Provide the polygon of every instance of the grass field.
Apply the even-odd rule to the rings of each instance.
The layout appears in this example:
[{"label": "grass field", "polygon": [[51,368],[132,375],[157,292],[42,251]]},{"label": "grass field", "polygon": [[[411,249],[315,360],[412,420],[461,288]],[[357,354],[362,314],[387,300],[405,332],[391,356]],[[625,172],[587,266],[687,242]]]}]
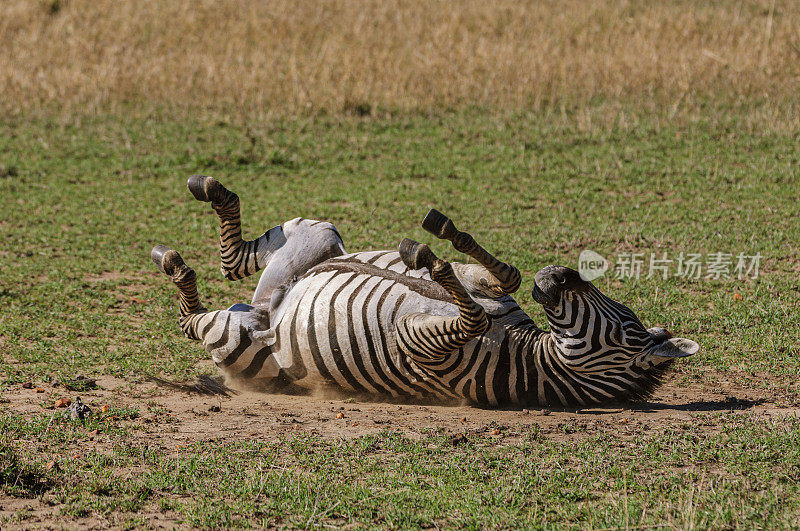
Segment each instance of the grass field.
[{"label": "grass field", "polygon": [[[440,528],[795,528],[800,526],[800,303],[799,145],[800,11],[796,2],[637,2],[460,4],[428,3],[254,4],[245,12],[228,3],[171,7],[155,2],[129,4],[65,1],[1,3],[0,17],[0,222],[0,527],[226,527],[230,526]],[[349,399],[246,395],[213,401],[157,388],[145,379],[147,372],[182,381],[213,370],[201,348],[179,335],[175,287],[150,264],[149,251],[158,242],[177,248],[198,274],[201,299],[211,309],[249,300],[256,281],[228,282],[219,273],[216,219],[208,206],[194,201],[184,184],[194,172],[215,176],[242,197],[245,238],[299,215],[334,222],[350,251],[395,247],[404,236],[430,243],[443,258],[460,259],[450,247],[433,241],[419,226],[429,207],[442,210],[489,249],[524,272],[518,300],[541,325],[545,316],[529,296],[535,271],[553,262],[576,268],[581,251],[591,249],[615,262],[632,253],[675,259],[682,253],[731,255],[730,278],[682,277],[601,278],[594,283],[613,298],[627,303],[648,326],[661,325],[702,345],[700,353],[676,364],[665,387],[649,402],[597,410],[491,411],[462,406],[396,405]],[[65,420],[53,401],[81,396],[96,412],[87,423]],[[739,279],[732,271],[738,254],[761,255],[759,277]],[[99,390],[69,391],[63,385],[78,374],[99,379]]]},{"label": "grass field", "polygon": [[[108,116],[70,123],[54,120],[7,122],[2,129],[3,256],[1,340],[6,394],[25,382],[63,381],[76,374],[111,375],[140,385],[146,371],[184,379],[195,373],[203,352],[180,336],[175,325],[177,306],[173,287],[148,263],[149,248],[160,241],[175,246],[198,271],[202,297],[211,308],[249,299],[254,282],[226,283],[218,272],[215,218],[184,189],[186,176],[196,171],[218,176],[242,195],[246,234],[255,235],[270,225],[301,214],[334,221],[350,249],[392,248],[404,236],[430,241],[418,223],[432,205],[469,224],[478,239],[520,268],[527,279],[519,298],[539,323],[544,319],[529,296],[531,274],[550,262],[576,266],[579,252],[587,247],[610,257],[627,252],[759,253],[764,256],[758,280],[601,279],[601,288],[634,308],[646,324],[661,324],[702,344],[702,353],[682,362],[670,379],[716,387],[721,377],[745,383],[763,400],[792,407],[798,403],[797,266],[796,137],[776,133],[754,134],[702,124],[686,127],[642,125],[583,133],[574,126],[524,114],[504,116],[471,112],[434,118],[298,120],[277,121],[250,132],[227,122],[155,117],[140,121]],[[473,433],[466,447],[449,448],[434,427],[418,441],[388,432],[347,441],[290,434],[280,439],[230,443],[215,439],[180,449],[157,446],[145,454],[133,421],[98,421],[86,426],[51,422],[52,412],[22,414],[10,407],[3,413],[4,489],[11,496],[42,496],[77,523],[94,514],[119,525],[156,512],[193,525],[354,523],[396,526],[507,526],[570,523],[595,527],[662,524],[680,526],[797,525],[798,424],[793,420],[699,414],[688,431],[680,423],[643,431],[643,438],[620,442],[614,431],[591,433],[578,442],[537,438],[501,445]],[[109,437],[108,446],[71,456],[89,432],[99,426]],[[139,401],[133,417],[152,413],[145,399]],[[59,472],[42,472],[52,458],[61,463]],[[442,254],[457,258],[446,246],[436,244]],[[10,518],[24,523],[24,509]]]},{"label": "grass field", "polygon": [[180,109],[219,109],[253,118],[307,114],[438,112],[477,105],[493,109],[519,109],[596,111],[598,102],[605,102],[604,116],[617,116],[621,100],[635,100],[639,111],[713,115],[731,108],[747,108],[747,120],[765,127],[793,130],[800,126],[797,96],[800,83],[800,11],[795,0],[717,1],[539,1],[383,2],[372,0],[325,2],[281,0],[268,2],[202,1],[185,4],[150,1],[121,4],[112,0],[7,0],[0,5],[0,107],[9,112],[46,110],[59,113],[114,109],[124,113],[130,103],[152,102]]}]

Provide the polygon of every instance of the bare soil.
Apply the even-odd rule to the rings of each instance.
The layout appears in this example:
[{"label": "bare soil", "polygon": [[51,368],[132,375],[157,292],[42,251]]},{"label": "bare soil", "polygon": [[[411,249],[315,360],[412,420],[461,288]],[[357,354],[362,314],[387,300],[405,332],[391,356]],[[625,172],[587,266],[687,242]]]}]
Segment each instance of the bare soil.
[{"label": "bare soil", "polygon": [[[467,404],[448,404],[383,402],[373,398],[355,398],[329,393],[312,396],[298,396],[241,391],[228,397],[197,395],[160,387],[153,383],[133,384],[111,377],[97,379],[99,388],[81,393],[34,382],[32,390],[18,386],[3,393],[10,411],[31,415],[58,411],[53,406],[58,399],[80,397],[97,413],[106,404],[112,409],[131,407],[139,410],[139,417],[123,423],[136,427],[133,437],[167,448],[215,439],[239,440],[250,439],[273,440],[289,434],[307,432],[327,438],[352,438],[389,430],[415,439],[434,431],[457,434],[484,432],[498,441],[511,442],[533,430],[551,440],[568,440],[601,434],[625,437],[666,426],[679,425],[708,414],[723,413],[775,416],[799,415],[800,409],[792,398],[781,393],[780,380],[766,381],[763,376],[708,372],[692,378],[671,378],[646,402],[615,404],[601,407],[536,409],[518,408],[489,409]],[[714,423],[708,423],[707,429],[714,430]]]}]

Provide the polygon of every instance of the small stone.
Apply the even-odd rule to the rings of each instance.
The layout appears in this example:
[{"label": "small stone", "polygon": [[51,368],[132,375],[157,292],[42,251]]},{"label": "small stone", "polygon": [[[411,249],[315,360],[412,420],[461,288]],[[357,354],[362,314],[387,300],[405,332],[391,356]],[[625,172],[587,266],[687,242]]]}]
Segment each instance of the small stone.
[{"label": "small stone", "polygon": [[492,429],[491,435],[500,435],[500,433],[501,433],[499,429],[494,429],[493,431]]},{"label": "small stone", "polygon": [[553,412],[551,410],[547,409],[542,409],[541,412],[542,415],[549,415]]},{"label": "small stone", "polygon": [[467,422],[467,418],[466,416],[462,418],[461,421],[462,422]]},{"label": "small stone", "polygon": [[71,400],[67,398],[61,398],[55,401],[55,407],[60,408],[64,408],[70,406],[71,402]]},{"label": "small stone", "polygon": [[93,437],[97,436],[100,434],[100,430],[99,429],[95,429],[89,432],[88,431],[88,436]]},{"label": "small stone", "polygon": [[26,383],[22,383],[21,387],[24,389],[32,389],[33,387],[33,383],[31,382],[24,382]]},{"label": "small stone", "polygon": [[35,391],[37,393],[43,393],[46,391],[42,388],[36,388]]},{"label": "small stone", "polygon": [[217,405],[211,405],[213,406],[209,407],[208,411],[213,412],[219,412],[221,411],[221,407]]},{"label": "small stone", "polygon": [[345,418],[345,415],[343,413],[339,412],[336,416],[337,419],[341,419]]},{"label": "small stone", "polygon": [[522,409],[521,413],[524,415],[526,415],[530,414],[530,411],[527,409]]},{"label": "small stone", "polygon": [[106,413],[111,409],[109,405],[106,404],[101,407],[101,411],[102,413]]},{"label": "small stone", "polygon": [[47,471],[53,471],[51,470],[59,471],[60,467],[59,466],[55,460],[52,460],[47,463],[46,468]]}]

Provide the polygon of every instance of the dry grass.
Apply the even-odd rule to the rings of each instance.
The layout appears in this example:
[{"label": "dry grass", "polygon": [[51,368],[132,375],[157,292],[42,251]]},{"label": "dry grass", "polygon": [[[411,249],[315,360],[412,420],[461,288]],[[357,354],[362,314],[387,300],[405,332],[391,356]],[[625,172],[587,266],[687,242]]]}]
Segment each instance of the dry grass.
[{"label": "dry grass", "polygon": [[281,115],[315,112],[373,112],[377,109],[427,111],[474,105],[503,109],[550,109],[596,101],[631,103],[647,109],[673,114],[702,102],[722,106],[756,106],[763,115],[792,120],[798,115],[800,82],[800,2],[794,0],[692,2],[555,1],[547,2],[384,2],[380,1],[318,2],[292,0],[265,2],[139,2],[47,0],[4,0],[0,5],[0,91],[3,109],[112,109],[133,103],[191,108],[236,109]]}]

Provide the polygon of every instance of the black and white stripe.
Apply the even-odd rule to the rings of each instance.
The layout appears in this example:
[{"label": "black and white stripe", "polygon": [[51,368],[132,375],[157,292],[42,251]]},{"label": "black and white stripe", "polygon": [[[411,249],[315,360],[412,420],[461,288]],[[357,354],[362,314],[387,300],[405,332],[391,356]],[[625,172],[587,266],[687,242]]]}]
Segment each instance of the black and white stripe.
[{"label": "black and white stripe", "polygon": [[232,379],[312,387],[332,384],[350,392],[396,396],[459,398],[486,405],[585,405],[647,396],[655,388],[674,358],[693,354],[699,347],[687,339],[672,339],[666,330],[647,330],[629,308],[610,299],[571,269],[551,265],[536,274],[533,298],[543,306],[551,330],[540,330],[510,295],[521,284],[519,270],[494,258],[442,214],[431,210],[422,226],[477,260],[479,265],[450,264],[437,258],[426,246],[404,239],[398,251],[377,251],[346,254],[340,236],[331,223],[297,218],[271,230],[252,242],[242,241],[238,197],[208,177],[189,182],[194,197],[211,202],[220,219],[222,269],[228,278],[239,279],[263,269],[251,306],[242,304],[223,311],[207,312],[199,303],[194,274],[175,252],[159,245],[153,252],[153,259],[178,287],[181,298],[180,327],[188,337],[201,340],[220,370]]},{"label": "black and white stripe", "polygon": [[[274,334],[270,352],[276,361],[272,373],[284,366],[298,384],[310,387],[325,382],[353,392],[394,396],[434,396],[465,399],[484,405],[584,405],[646,394],[657,384],[664,367],[646,371],[633,362],[635,352],[652,346],[653,339],[629,310],[596,292],[580,295],[581,304],[561,304],[554,312],[552,322],[562,334],[548,333],[536,327],[531,319],[510,299],[505,302],[503,312],[487,315],[488,325],[485,333],[438,357],[422,358],[414,347],[398,341],[397,321],[413,309],[424,309],[434,315],[453,316],[459,311],[446,291],[431,281],[427,272],[407,269],[396,252],[369,252],[332,259],[312,269],[297,282],[274,317],[280,321],[270,329]],[[210,353],[224,373],[239,379],[268,377],[268,373],[253,373],[246,361],[229,365],[219,349]],[[418,341],[436,343],[440,329],[417,330]],[[629,343],[611,342],[619,325],[625,328]],[[251,345],[242,359],[249,360],[259,349]],[[591,332],[581,340],[573,332],[583,330]],[[210,336],[212,344],[219,343],[218,333]],[[233,355],[243,355],[228,347]]]}]

